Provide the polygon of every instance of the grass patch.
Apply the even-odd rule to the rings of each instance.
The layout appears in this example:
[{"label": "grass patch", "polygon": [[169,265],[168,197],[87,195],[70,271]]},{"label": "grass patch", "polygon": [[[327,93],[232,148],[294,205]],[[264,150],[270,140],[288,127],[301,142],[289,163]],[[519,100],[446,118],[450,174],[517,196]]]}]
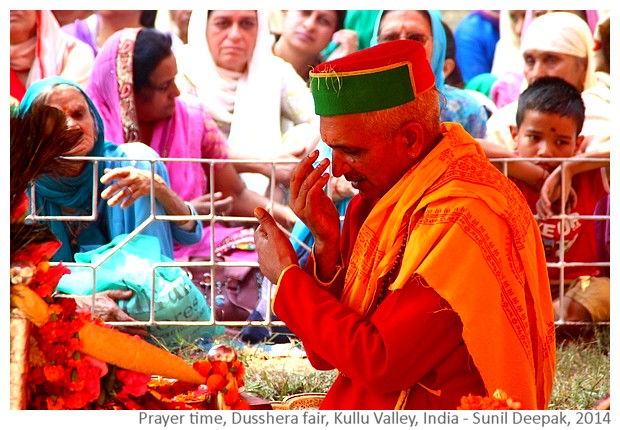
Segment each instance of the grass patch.
[{"label": "grass patch", "polygon": [[562,339],[558,341],[556,363],[557,363],[555,381],[549,408],[555,410],[572,410],[577,409],[582,410],[593,409],[600,400],[610,392],[610,326],[604,326],[593,330],[593,334],[583,337]]},{"label": "grass patch", "polygon": [[[556,372],[554,386],[549,406],[549,410],[583,410],[594,409],[599,401],[610,393],[610,326],[603,326],[590,330],[586,336],[558,336],[556,355]],[[273,357],[259,348],[247,346],[240,347],[235,342],[234,336],[224,335],[217,339],[217,343],[232,344],[236,347],[246,367],[245,385],[247,393],[269,401],[281,401],[290,395],[302,393],[325,393],[336,378],[337,371],[316,371],[306,358],[294,356],[288,357]],[[205,351],[193,345],[187,345],[176,353],[191,362],[206,355]]]}]

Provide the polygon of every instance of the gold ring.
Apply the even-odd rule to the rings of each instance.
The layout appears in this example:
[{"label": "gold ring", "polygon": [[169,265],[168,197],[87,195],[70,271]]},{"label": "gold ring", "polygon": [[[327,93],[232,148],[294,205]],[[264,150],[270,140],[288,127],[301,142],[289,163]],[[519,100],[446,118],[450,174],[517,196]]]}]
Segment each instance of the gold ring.
[{"label": "gold ring", "polygon": [[133,191],[130,186],[127,186],[126,188],[129,192],[132,196],[133,195]]}]

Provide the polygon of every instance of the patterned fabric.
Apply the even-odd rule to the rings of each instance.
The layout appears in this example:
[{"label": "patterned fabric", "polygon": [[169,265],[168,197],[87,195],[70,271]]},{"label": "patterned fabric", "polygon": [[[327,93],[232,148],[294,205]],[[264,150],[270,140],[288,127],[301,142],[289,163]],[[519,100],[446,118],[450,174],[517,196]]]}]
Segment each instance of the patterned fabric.
[{"label": "patterned fabric", "polygon": [[[345,319],[359,328],[356,336],[370,347],[376,344],[386,345],[392,333],[381,329],[389,320],[379,320],[378,313],[400,315],[400,345],[404,326],[414,334],[419,330],[436,330],[433,326],[410,326],[415,315],[408,317],[399,314],[397,309],[383,311],[384,306],[412,292],[413,279],[433,289],[459,317],[463,325],[462,338],[489,394],[500,388],[520,400],[525,409],[546,409],[550,398],[555,368],[555,329],[543,247],[535,220],[520,192],[512,182],[489,164],[479,145],[458,124],[442,124],[444,138],[420,163],[412,168],[371,210],[358,228],[346,214],[341,247],[346,273],[340,301],[364,322],[352,322],[352,316]],[[343,365],[338,369],[354,379],[349,383],[344,376],[338,377],[339,397],[354,396],[358,398],[369,378],[368,369],[358,374],[357,364],[342,362],[321,346],[324,342],[311,338],[308,355],[316,366]],[[399,381],[391,380],[391,390],[402,389],[400,404],[416,409],[428,405],[437,408],[445,406],[441,399],[429,400],[421,395],[418,387],[402,387],[402,374]],[[389,288],[391,294],[376,308],[381,281],[394,265],[404,236],[408,235],[400,271]],[[289,320],[278,305],[279,289],[273,309],[303,341],[303,331],[311,329],[298,322]],[[344,315],[344,310],[328,310],[328,304],[322,304],[322,314]],[[358,207],[364,201],[357,195],[348,207]],[[424,403],[406,403],[408,392]],[[299,285],[299,279],[286,280],[289,276],[282,276],[282,283]],[[417,379],[424,385],[435,392],[441,388]],[[408,362],[408,369],[417,369],[417,363]],[[390,368],[391,363],[386,362],[377,371]],[[373,322],[366,337],[366,328],[369,318]],[[332,285],[328,291],[339,292],[338,285]],[[330,405],[347,401],[332,398]],[[391,356],[387,351],[381,351],[386,360]],[[439,378],[432,368],[424,370]],[[488,344],[489,332],[493,337],[494,343]],[[434,347],[439,348],[442,342],[437,338]]]},{"label": "patterned fabric", "polygon": [[133,54],[135,45],[135,41],[140,29],[125,29],[121,34],[117,55],[116,67],[120,105],[120,114],[123,128],[124,138],[124,142],[136,142],[140,140],[133,88]]}]

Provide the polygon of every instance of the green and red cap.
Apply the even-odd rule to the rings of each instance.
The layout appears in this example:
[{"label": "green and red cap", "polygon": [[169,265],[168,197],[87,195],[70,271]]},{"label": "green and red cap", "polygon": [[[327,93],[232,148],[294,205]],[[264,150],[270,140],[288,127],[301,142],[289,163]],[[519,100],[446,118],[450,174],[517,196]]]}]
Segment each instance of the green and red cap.
[{"label": "green and red cap", "polygon": [[321,63],[310,72],[310,84],[315,104],[315,114],[322,116],[329,116],[371,112],[395,107],[415,100],[416,96],[435,86],[435,78],[427,59],[423,45],[418,42],[410,40],[397,40],[380,44],[332,61]]}]

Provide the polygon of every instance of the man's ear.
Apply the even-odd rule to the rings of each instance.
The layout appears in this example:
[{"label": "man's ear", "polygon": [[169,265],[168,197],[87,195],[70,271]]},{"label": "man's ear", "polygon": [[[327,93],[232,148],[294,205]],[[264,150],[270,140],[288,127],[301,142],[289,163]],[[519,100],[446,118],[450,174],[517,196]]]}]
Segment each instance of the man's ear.
[{"label": "man's ear", "polygon": [[412,159],[417,159],[424,149],[425,143],[424,131],[420,123],[413,121],[409,121],[402,126],[400,136],[399,138],[403,139],[406,146],[407,155]]}]

